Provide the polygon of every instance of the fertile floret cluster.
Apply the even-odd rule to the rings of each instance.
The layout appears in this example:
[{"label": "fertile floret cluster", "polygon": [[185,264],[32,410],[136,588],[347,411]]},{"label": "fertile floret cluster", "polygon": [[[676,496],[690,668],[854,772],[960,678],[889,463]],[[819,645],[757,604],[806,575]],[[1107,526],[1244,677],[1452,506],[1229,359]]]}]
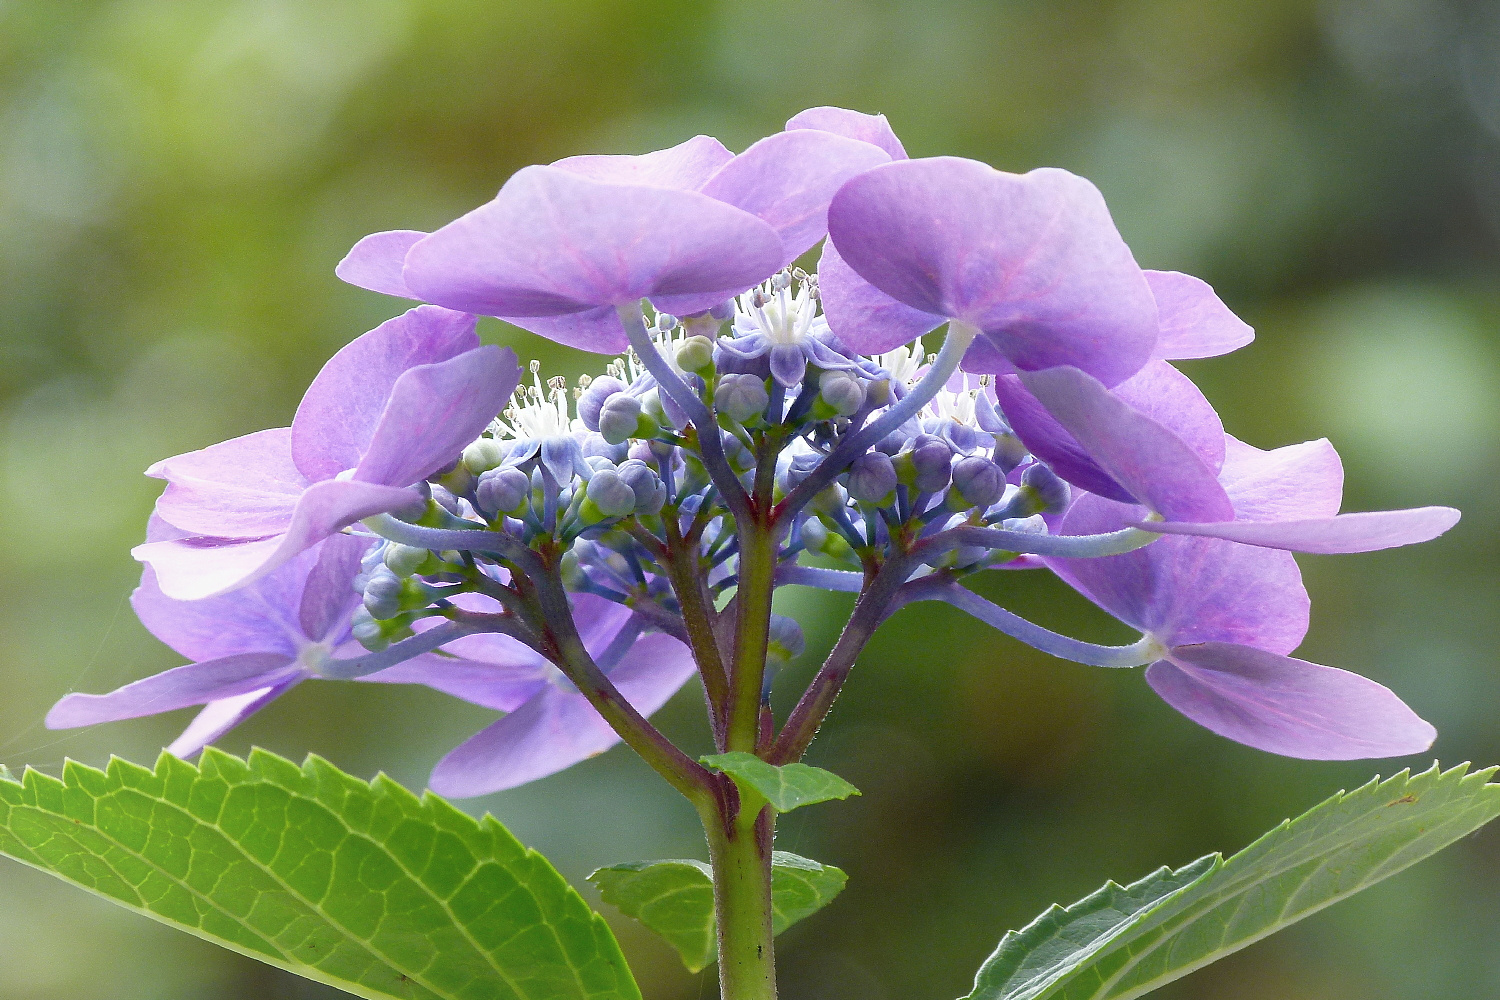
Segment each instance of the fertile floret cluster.
[{"label": "fertile floret cluster", "polygon": [[[434,789],[471,796],[537,779],[625,739],[677,786],[690,792],[723,784],[646,721],[692,676],[701,679],[718,750],[752,752],[777,765],[800,759],[875,627],[909,602],[942,600],[1043,651],[1090,665],[1146,668],[1146,680],[1172,706],[1218,734],[1276,753],[1320,759],[1397,755],[1425,749],[1434,732],[1390,691],[1359,675],[1290,657],[1308,627],[1308,601],[1292,552],[1356,553],[1434,538],[1458,520],[1447,507],[1341,515],[1342,466],[1327,440],[1262,450],[1228,436],[1212,406],[1171,361],[1226,354],[1253,336],[1202,280],[1138,267],[1091,183],[1059,169],[1013,175],[961,158],[909,159],[883,117],[820,107],[737,155],[706,135],[644,156],[582,156],[520,170],[492,201],[432,233],[384,232],[362,240],[337,269],[347,282],[424,303],[348,344],[318,374],[289,426],[161,461],[148,472],[168,482],[137,558],[148,565],[134,604],[148,627],[193,662],[105,695],[69,694],[48,718],[66,727],[196,705],[206,706],[172,749],[189,754],[307,678],[424,684],[505,714],[438,764]],[[1141,635],[1137,643],[1109,648],[1054,634],[965,587],[975,573],[1049,570]],[[773,590],[793,584],[859,595],[838,642],[788,718],[774,719],[767,701],[775,666],[804,650],[798,623],[771,613]],[[475,315],[490,315],[612,360],[575,388],[477,340]],[[940,351],[929,356],[919,338],[947,324]],[[817,274],[793,264],[822,241]]]}]

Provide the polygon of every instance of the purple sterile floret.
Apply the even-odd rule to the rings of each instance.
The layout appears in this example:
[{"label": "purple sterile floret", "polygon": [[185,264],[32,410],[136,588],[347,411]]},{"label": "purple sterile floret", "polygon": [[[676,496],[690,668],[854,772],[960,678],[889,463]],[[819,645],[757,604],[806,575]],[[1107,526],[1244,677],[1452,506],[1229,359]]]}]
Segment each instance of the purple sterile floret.
[{"label": "purple sterile floret", "polygon": [[478,344],[473,317],[422,305],[353,341],[331,359],[310,387],[291,427],[259,432],[156,463],[147,474],[169,481],[155,512],[177,532],[136,547],[135,558],[152,565],[163,593],[180,600],[211,596],[248,583],[351,523],[422,500],[409,486],[450,465],[502,407],[520,378],[513,351]]},{"label": "purple sterile floret", "polygon": [[820,106],[803,111],[789,119],[785,126],[787,130],[813,129],[829,132],[875,145],[885,151],[891,160],[907,160],[907,153],[883,114],[869,114],[832,106]]},{"label": "purple sterile floret", "polygon": [[[1288,657],[1307,632],[1309,602],[1291,553],[1208,538],[1167,537],[1134,552],[1094,559],[1047,559],[1048,566],[1095,603],[1155,641],[1162,652],[1146,673],[1154,689],[1179,711],[1218,734],[1270,752],[1313,759],[1352,759],[1420,752],[1431,744],[1435,731],[1383,686],[1358,675]],[[1087,494],[1075,503],[1062,523],[1062,534],[1097,534],[1139,520],[1139,508]]]},{"label": "purple sterile floret", "polygon": [[[1022,175],[1005,173],[973,160],[944,157],[893,162],[858,175],[841,188],[829,208],[830,239],[844,263],[886,296],[939,319],[959,320],[976,327],[1009,364],[1024,371],[1073,364],[1112,386],[1135,373],[1148,359],[1157,341],[1157,308],[1146,279],[1114,226],[1100,193],[1087,181],[1063,170],[1044,168]],[[869,351],[871,342],[884,339],[884,331],[866,329],[837,311],[836,298],[826,305],[834,333],[857,350]]]},{"label": "purple sterile floret", "polygon": [[201,704],[205,708],[168,750],[179,756],[192,755],[299,682],[315,674],[318,664],[339,653],[362,652],[350,637],[350,617],[360,597],[351,586],[369,539],[336,535],[304,551],[252,583],[229,594],[192,601],[173,600],[162,592],[149,566],[131,600],[139,619],[156,637],[193,662],[127,685],[106,695],[68,694],[53,707],[45,720],[50,729],[69,728],[144,716]]}]

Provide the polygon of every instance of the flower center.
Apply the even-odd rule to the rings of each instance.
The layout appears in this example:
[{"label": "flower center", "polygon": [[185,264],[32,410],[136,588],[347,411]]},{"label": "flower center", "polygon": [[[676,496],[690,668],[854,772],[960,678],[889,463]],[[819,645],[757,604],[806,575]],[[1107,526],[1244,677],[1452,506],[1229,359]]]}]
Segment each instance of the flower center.
[{"label": "flower center", "polygon": [[544,385],[540,377],[540,363],[533,360],[529,366],[534,379],[532,385],[519,385],[507,409],[492,423],[491,428],[496,437],[520,440],[535,440],[567,436],[573,431],[566,378],[558,377],[549,378]]},{"label": "flower center", "polygon": [[791,271],[781,271],[763,284],[739,296],[736,301],[735,330],[746,332],[760,331],[774,346],[795,346],[803,344],[809,336],[818,313],[817,282],[810,276],[796,281]]}]

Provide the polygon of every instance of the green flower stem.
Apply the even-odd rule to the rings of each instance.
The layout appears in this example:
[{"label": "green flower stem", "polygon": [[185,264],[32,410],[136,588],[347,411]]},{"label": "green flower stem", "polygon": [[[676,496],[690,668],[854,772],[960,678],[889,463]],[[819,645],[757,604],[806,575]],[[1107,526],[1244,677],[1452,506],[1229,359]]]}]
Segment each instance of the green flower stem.
[{"label": "green flower stem", "polygon": [[[734,818],[726,820],[715,812],[703,813],[713,875],[718,943],[721,1000],[773,1000],[777,997],[773,942],[772,899],[772,841],[775,815],[760,796],[742,792]],[[725,785],[734,784],[725,777]]]},{"label": "green flower stem", "polygon": [[730,696],[726,750],[755,752],[759,739],[761,698],[763,689],[776,565],[776,539],[767,527],[747,521],[739,525],[739,573],[735,603],[736,623],[735,652],[730,680]]}]

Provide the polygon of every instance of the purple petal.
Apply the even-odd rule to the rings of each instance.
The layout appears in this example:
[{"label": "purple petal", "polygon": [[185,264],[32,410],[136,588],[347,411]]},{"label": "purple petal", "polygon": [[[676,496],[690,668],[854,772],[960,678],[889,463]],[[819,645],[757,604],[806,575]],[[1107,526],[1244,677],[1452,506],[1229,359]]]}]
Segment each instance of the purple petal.
[{"label": "purple petal", "polygon": [[1170,659],[1151,664],[1145,675],[1155,691],[1175,709],[1217,734],[1258,749],[1290,757],[1318,760],[1346,760],[1398,756],[1426,751],[1437,732],[1386,687],[1357,674],[1240,645],[1213,643],[1174,647]]},{"label": "purple petal", "polygon": [[916,309],[969,322],[981,329],[1016,367],[1030,371],[1066,364],[1083,369],[1111,386],[1133,375],[1148,359],[1156,340],[1158,319],[1150,288],[1113,224],[1101,195],[1092,184],[1063,170],[1043,169],[1023,175],[1005,174],[976,161],[947,157],[895,162],[868,171],[848,181],[833,199],[829,215],[831,237],[848,265],[883,292]]},{"label": "purple petal", "polygon": [[1433,506],[1413,509],[1353,513],[1311,520],[1268,522],[1237,521],[1218,524],[1152,522],[1135,525],[1146,530],[1171,534],[1220,538],[1244,544],[1316,554],[1343,554],[1367,552],[1424,542],[1440,536],[1458,522],[1461,513],[1453,508]]},{"label": "purple petal", "polygon": [[[310,550],[240,591],[200,600],[175,600],[162,593],[153,568],[145,567],[140,585],[131,596],[131,604],[142,624],[157,638],[185,657],[200,662],[241,654],[275,652],[294,658],[306,639],[296,614],[304,595],[306,578],[318,559],[318,553]],[[353,591],[347,581],[344,589]]]},{"label": "purple petal", "polygon": [[257,652],[237,655],[178,667],[138,681],[103,695],[75,693],[63,697],[48,713],[45,724],[52,729],[65,729],[156,714],[249,692],[284,682],[302,673],[291,658],[279,652]]},{"label": "purple petal", "polygon": [[419,298],[407,288],[402,272],[405,258],[410,247],[428,234],[416,231],[398,230],[371,234],[361,239],[336,267],[335,274],[341,279],[355,286],[407,299]]},{"label": "purple petal", "polygon": [[339,534],[327,539],[310,552],[315,553],[316,560],[306,575],[306,580],[298,605],[298,623],[304,637],[316,642],[331,641],[336,644],[349,634],[351,616],[361,599],[353,584],[354,578],[360,571],[361,559],[372,543],[368,537]]},{"label": "purple petal", "polygon": [[292,432],[288,427],[257,432],[158,462],[146,471],[148,475],[169,480],[169,486],[157,503],[157,513],[163,520],[191,534],[211,534],[223,537],[257,538],[284,530],[293,509],[307,482],[292,461]]},{"label": "purple petal", "polygon": [[200,536],[166,541],[149,542],[132,550],[133,557],[152,566],[163,594],[177,600],[194,600],[215,596],[248,584],[279,568],[303,551],[360,519],[409,505],[416,495],[413,491],[364,482],[335,480],[315,484],[301,494],[285,533],[252,540]]},{"label": "purple petal", "polygon": [[979,374],[1008,374],[1015,373],[1016,369],[1010,362],[988,338],[977,337],[966,351],[960,365],[962,371]]},{"label": "purple petal", "polygon": [[697,190],[725,164],[735,157],[718,139],[705,135],[699,135],[673,147],[639,155],[583,155],[569,157],[553,162],[551,166],[601,181],[685,190]]},{"label": "purple petal", "polygon": [[[454,797],[472,797],[519,786],[554,773],[614,746],[621,739],[581,695],[548,684],[543,691],[448,754],[435,768],[429,785],[438,794]],[[623,697],[647,717],[662,706],[695,671],[689,653],[680,642],[658,633],[641,639],[610,675]]]},{"label": "purple petal", "polygon": [[485,345],[438,364],[422,365],[408,370],[397,379],[369,443],[354,472],[355,481],[406,487],[452,464],[502,410],[520,379],[520,369],[512,349]]},{"label": "purple petal", "polygon": [[778,344],[773,346],[769,353],[769,361],[772,375],[782,386],[790,388],[799,384],[807,370],[807,359],[801,347],[797,345]]},{"label": "purple petal", "polygon": [[[614,306],[603,306],[555,316],[513,316],[501,317],[511,324],[562,345],[596,353],[617,354],[625,352],[629,346],[629,341]],[[678,314],[671,306],[671,300],[669,296],[665,302],[658,298],[652,299],[653,305],[664,312]]]},{"label": "purple petal", "polygon": [[345,346],[325,364],[304,395],[292,424],[292,448],[297,468],[311,481],[329,479],[356,466],[370,443],[394,387],[402,375],[415,367],[445,362],[481,346],[475,331],[476,317],[432,306],[420,306],[384,323]]},{"label": "purple petal", "polygon": [[786,130],[807,129],[818,129],[876,145],[885,151],[892,160],[904,160],[908,157],[901,143],[892,130],[884,114],[871,115],[836,107],[823,106],[808,109],[796,115],[786,123]]},{"label": "purple petal", "polygon": [[1304,520],[1331,517],[1337,514],[1342,503],[1343,471],[1339,455],[1325,438],[1264,452],[1226,435],[1226,460],[1218,478],[1235,507],[1236,519],[1250,521]]},{"label": "purple petal", "polygon": [[[1135,552],[1094,559],[1051,559],[1046,562],[1058,575],[1115,617],[1169,645],[1219,641],[1241,643],[1287,654],[1299,645],[1308,628],[1310,604],[1295,559],[1290,553],[1207,538],[1165,537]],[[1111,531],[1140,520],[1140,509],[1086,494],[1074,502],[1060,526],[1061,534],[1092,534]]]},{"label": "purple petal", "polygon": [[1182,359],[1203,358],[1227,354],[1254,341],[1253,329],[1237,317],[1217,296],[1209,284],[1195,277],[1177,272],[1145,270],[1144,274],[1157,304],[1159,316],[1159,335],[1152,357],[1162,359]]},{"label": "purple petal", "polygon": [[846,180],[891,159],[884,150],[869,143],[824,131],[800,130],[775,134],[759,141],[725,165],[701,189],[704,194],[741,209],[765,221],[777,232],[783,243],[781,266],[787,266],[826,235],[828,204]]},{"label": "purple petal", "polygon": [[166,748],[168,752],[181,758],[189,758],[299,683],[304,678],[299,674],[272,686],[208,703],[176,740]]},{"label": "purple petal", "polygon": [[536,653],[516,642],[519,650],[530,656],[518,655],[509,663],[483,662],[425,654],[379,672],[360,678],[361,681],[394,684],[420,684],[483,707],[505,712],[513,712],[548,685],[549,664]]},{"label": "purple petal", "polygon": [[881,353],[912,341],[942,324],[944,317],[912,308],[885,294],[854,272],[840,255],[830,239],[825,243],[818,267],[818,287],[825,314],[831,330],[852,350],[868,355]]},{"label": "purple petal", "polygon": [[1061,367],[1019,376],[1035,397],[1108,476],[1146,506],[1172,520],[1195,521],[1226,521],[1234,518],[1234,510],[1213,469],[1180,436],[1110,392],[1097,379],[1075,368]]},{"label": "purple petal", "polygon": [[634,614],[628,607],[596,595],[580,593],[569,595],[575,623],[585,647],[592,656],[597,656],[604,651]]},{"label": "purple petal", "polygon": [[782,243],[770,226],[746,213],[696,192],[600,182],[555,167],[533,166],[512,175],[495,199],[419,241],[406,256],[406,284],[429,301],[463,311],[502,317],[554,317],[660,296],[671,296],[681,315],[713,307],[765,279],[781,265]]}]

